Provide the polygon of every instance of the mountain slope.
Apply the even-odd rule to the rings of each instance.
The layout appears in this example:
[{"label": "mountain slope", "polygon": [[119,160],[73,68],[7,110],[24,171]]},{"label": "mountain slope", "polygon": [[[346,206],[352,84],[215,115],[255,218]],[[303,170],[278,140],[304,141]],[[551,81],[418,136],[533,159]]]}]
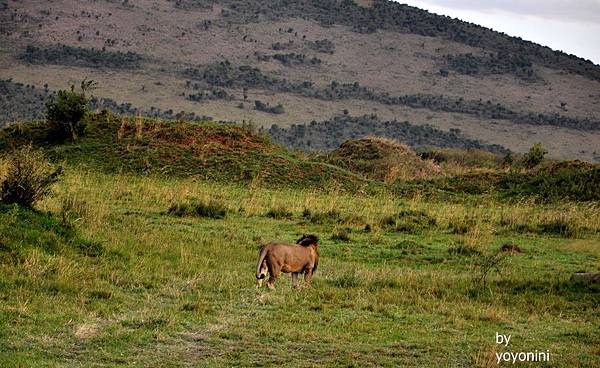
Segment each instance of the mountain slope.
[{"label": "mountain slope", "polygon": [[[354,3],[350,1],[269,1],[197,0],[121,2],[111,1],[55,2],[31,1],[3,3],[1,15],[0,78],[35,86],[38,94],[45,84],[50,93],[86,77],[99,81],[95,95],[112,100],[97,105],[132,114],[139,110],[148,115],[174,117],[181,112],[222,120],[251,121],[266,128],[276,123],[281,130],[292,125],[332,121],[341,114],[353,117],[376,114],[381,121],[405,122],[456,132],[464,139],[477,140],[484,145],[499,145],[521,153],[540,140],[554,157],[599,160],[600,132],[600,68],[590,62],[470,24],[388,1]],[[30,107],[14,88],[0,89],[0,120],[7,122],[41,116],[43,102]]]}]

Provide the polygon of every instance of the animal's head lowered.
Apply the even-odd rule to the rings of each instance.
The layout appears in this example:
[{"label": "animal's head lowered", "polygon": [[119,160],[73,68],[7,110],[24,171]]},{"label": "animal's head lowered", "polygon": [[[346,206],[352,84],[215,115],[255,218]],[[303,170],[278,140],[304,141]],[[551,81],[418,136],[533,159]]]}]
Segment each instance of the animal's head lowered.
[{"label": "animal's head lowered", "polygon": [[308,247],[313,245],[318,246],[318,242],[319,240],[317,236],[313,235],[304,235],[299,239],[298,239],[296,243],[302,246]]}]

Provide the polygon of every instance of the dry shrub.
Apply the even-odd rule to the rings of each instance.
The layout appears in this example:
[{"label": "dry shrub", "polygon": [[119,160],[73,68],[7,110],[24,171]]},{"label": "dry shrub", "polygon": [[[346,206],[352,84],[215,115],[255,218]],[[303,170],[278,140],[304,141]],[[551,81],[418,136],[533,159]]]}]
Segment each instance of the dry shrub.
[{"label": "dry shrub", "polygon": [[51,187],[57,180],[62,170],[62,166],[56,166],[50,163],[42,150],[33,148],[30,144],[17,150],[7,157],[5,165],[5,172],[0,185],[0,202],[7,204],[17,204],[24,207],[31,208],[35,203],[51,193]]}]

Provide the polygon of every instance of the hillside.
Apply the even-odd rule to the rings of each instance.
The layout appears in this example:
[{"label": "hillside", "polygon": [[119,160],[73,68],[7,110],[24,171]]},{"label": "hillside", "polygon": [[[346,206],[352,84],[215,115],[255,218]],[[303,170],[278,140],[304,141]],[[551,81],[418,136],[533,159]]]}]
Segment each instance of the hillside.
[{"label": "hillside", "polygon": [[70,166],[109,173],[122,172],[191,178],[219,182],[251,184],[272,187],[324,187],[335,186],[353,192],[369,186],[369,182],[361,177],[333,165],[309,159],[274,144],[266,137],[253,133],[247,128],[229,124],[219,124],[211,122],[191,123],[180,121],[165,122],[154,119],[131,118],[117,116],[105,112],[86,117],[86,135],[76,142],[55,141],[52,130],[45,122],[16,124],[0,130],[0,153],[31,143],[44,148],[56,162],[66,162]]},{"label": "hillside", "polygon": [[[334,143],[327,143],[331,134],[314,133],[324,142],[313,140],[315,148],[333,149],[347,138],[359,138],[379,130],[413,147],[439,146],[523,152],[540,140],[554,157],[599,161],[600,123],[600,67],[591,62],[461,21],[435,15],[401,4],[382,0],[356,3],[349,1],[281,1],[191,0],[139,2],[95,1],[74,2],[61,0],[53,1],[0,2],[0,124],[42,117],[44,102],[53,93],[87,77],[99,81],[95,106],[133,115],[140,112],[151,117],[250,121],[269,130],[276,123],[281,136],[297,136],[297,126],[325,126],[320,132],[333,131],[326,126],[341,119],[350,122],[375,114],[379,122],[362,126],[350,123]],[[424,139],[419,127],[440,130],[445,139]],[[283,143],[302,146],[301,136]],[[402,134],[392,127],[409,124]]]}]

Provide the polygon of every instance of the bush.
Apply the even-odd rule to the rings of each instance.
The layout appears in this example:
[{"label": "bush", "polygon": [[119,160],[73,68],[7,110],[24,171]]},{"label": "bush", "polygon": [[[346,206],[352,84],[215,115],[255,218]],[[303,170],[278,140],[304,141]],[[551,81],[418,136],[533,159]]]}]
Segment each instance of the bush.
[{"label": "bush", "polygon": [[260,100],[256,100],[255,103],[255,109],[259,111],[265,112],[273,114],[281,114],[285,112],[283,105],[279,103],[279,104],[274,107],[270,106],[268,103],[264,103]]},{"label": "bush", "polygon": [[217,219],[225,218],[227,210],[221,203],[215,201],[211,201],[208,203],[201,202],[183,203],[176,203],[171,206],[168,211],[168,214],[180,217],[186,216],[197,217],[203,217]]},{"label": "bush", "polygon": [[48,195],[51,191],[51,186],[57,181],[63,167],[57,167],[48,161],[43,151],[35,149],[31,146],[25,146],[10,155],[6,161],[6,173],[0,184],[0,202],[7,204],[17,204],[23,207],[32,208],[35,202]]},{"label": "bush", "polygon": [[84,133],[85,125],[83,119],[88,109],[88,100],[85,95],[85,91],[93,87],[96,82],[84,80],[81,84],[81,92],[76,92],[73,84],[70,91],[60,90],[55,98],[46,105],[46,118],[56,135],[55,139],[65,139],[69,138],[75,140]]},{"label": "bush", "polygon": [[536,166],[542,162],[545,156],[549,152],[539,143],[535,143],[530,149],[523,157],[523,163],[525,167],[530,169]]}]

